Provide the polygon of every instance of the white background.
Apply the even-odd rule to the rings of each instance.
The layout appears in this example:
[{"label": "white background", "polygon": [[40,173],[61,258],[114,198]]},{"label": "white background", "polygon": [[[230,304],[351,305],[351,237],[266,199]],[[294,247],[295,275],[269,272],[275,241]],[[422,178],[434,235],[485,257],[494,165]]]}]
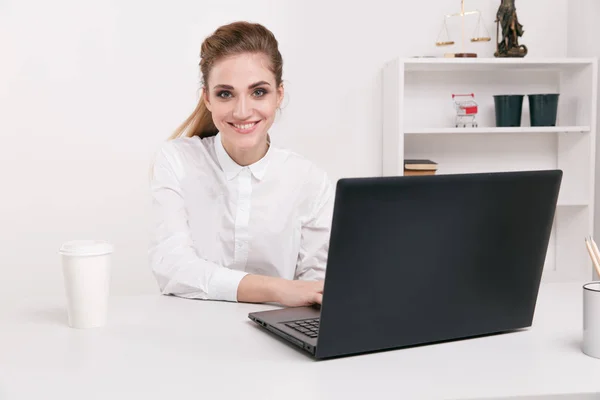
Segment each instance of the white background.
[{"label": "white background", "polygon": [[[276,143],[306,155],[327,170],[333,178],[381,174],[381,66],[395,56],[436,55],[461,49],[434,47],[445,14],[459,11],[460,0],[426,0],[415,2],[373,0],[351,4],[347,1],[223,1],[174,0],[169,2],[99,0],[93,1],[0,0],[0,166],[1,188],[0,217],[0,297],[63,293],[58,249],[63,241],[84,238],[108,239],[115,244],[112,293],[152,293],[158,290],[146,260],[149,221],[148,168],[152,153],[194,109],[199,93],[199,50],[202,40],[220,25],[240,19],[263,23],[276,34],[284,60],[284,81],[287,93],[284,108],[271,133]],[[594,39],[600,36],[595,17],[600,15],[598,3],[593,0],[517,0],[517,12],[526,32],[520,42],[528,46],[530,57],[599,56],[600,49]],[[480,8],[492,42],[467,46],[481,57],[492,57],[496,28],[493,22],[499,0],[466,0],[466,8]],[[460,42],[460,27],[450,26],[454,41]],[[469,20],[466,31],[469,38],[475,28],[476,19]]]}]

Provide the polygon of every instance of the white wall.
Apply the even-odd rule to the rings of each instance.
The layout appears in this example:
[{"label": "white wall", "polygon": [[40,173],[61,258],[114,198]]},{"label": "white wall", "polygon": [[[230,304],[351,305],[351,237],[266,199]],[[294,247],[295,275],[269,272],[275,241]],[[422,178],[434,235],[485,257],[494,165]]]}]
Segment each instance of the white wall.
[{"label": "white wall", "polygon": [[[460,1],[436,0],[413,2],[368,1],[351,5],[346,1],[175,1],[170,4],[131,0],[126,1],[6,0],[0,3],[0,171],[2,182],[0,217],[0,266],[3,285],[0,296],[43,294],[63,294],[57,249],[63,241],[75,238],[103,238],[115,243],[113,293],[156,292],[156,286],[146,263],[149,200],[146,181],[150,154],[194,108],[198,93],[198,53],[202,39],[221,24],[240,19],[261,22],[270,28],[279,39],[284,60],[284,77],[288,96],[284,109],[273,130],[274,141],[308,156],[328,170],[333,178],[381,174],[381,65],[395,56],[438,54],[459,49],[439,49],[434,46],[444,14],[458,11]],[[529,46],[529,57],[567,55],[567,0],[517,1],[519,16],[526,30],[521,42]],[[467,1],[467,8],[479,7],[484,14],[487,29],[495,39],[494,17],[499,0]],[[482,56],[492,56],[494,41],[474,47]],[[469,36],[476,24],[473,19],[466,28]]]},{"label": "white wall", "polygon": [[[568,56],[577,57],[600,57],[600,42],[597,41],[600,36],[600,27],[597,22],[597,17],[600,16],[600,1],[596,0],[579,0],[569,2],[568,9]],[[594,229],[596,240],[600,232],[600,162],[596,161],[595,186],[595,220]],[[596,155],[600,154],[600,141],[596,141]],[[598,104],[598,112],[600,115],[600,104]]]}]

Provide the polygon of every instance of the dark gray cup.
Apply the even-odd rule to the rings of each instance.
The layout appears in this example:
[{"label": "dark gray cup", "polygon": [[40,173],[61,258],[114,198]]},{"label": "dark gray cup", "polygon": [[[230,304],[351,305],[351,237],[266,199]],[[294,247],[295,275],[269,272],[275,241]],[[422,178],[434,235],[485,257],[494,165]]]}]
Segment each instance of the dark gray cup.
[{"label": "dark gray cup", "polygon": [[497,127],[518,127],[521,123],[522,107],[524,95],[494,95],[495,115]]},{"label": "dark gray cup", "polygon": [[530,115],[530,122],[531,126],[555,126],[556,124],[559,95],[558,93],[550,93],[546,94],[529,94],[528,96]]}]

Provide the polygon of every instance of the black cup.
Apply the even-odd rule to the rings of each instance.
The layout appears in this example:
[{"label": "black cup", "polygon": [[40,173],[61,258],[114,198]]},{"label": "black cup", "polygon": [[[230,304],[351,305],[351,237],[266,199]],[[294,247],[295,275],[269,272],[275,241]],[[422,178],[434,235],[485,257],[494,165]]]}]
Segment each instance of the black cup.
[{"label": "black cup", "polygon": [[522,107],[524,95],[494,95],[495,115],[497,127],[518,127],[521,123]]},{"label": "black cup", "polygon": [[550,93],[546,94],[529,94],[528,96],[530,115],[530,122],[531,126],[555,126],[556,124],[559,94],[555,93]]}]

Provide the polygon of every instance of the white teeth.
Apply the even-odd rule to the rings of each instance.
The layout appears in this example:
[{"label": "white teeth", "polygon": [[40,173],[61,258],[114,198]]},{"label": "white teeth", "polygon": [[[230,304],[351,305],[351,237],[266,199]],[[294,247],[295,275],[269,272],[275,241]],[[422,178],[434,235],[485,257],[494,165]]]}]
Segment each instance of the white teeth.
[{"label": "white teeth", "polygon": [[245,124],[241,125],[237,124],[233,124],[236,128],[244,130],[249,129],[255,125],[255,123],[248,123],[250,124]]}]

